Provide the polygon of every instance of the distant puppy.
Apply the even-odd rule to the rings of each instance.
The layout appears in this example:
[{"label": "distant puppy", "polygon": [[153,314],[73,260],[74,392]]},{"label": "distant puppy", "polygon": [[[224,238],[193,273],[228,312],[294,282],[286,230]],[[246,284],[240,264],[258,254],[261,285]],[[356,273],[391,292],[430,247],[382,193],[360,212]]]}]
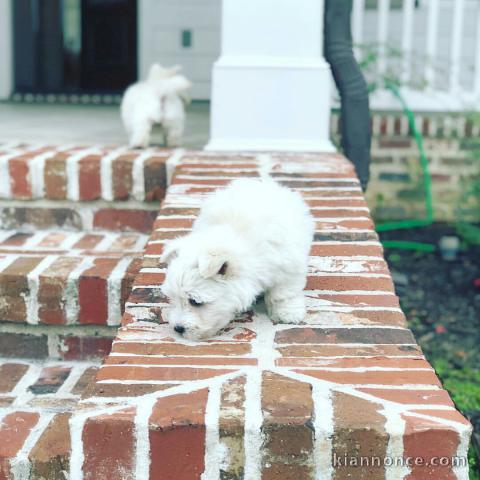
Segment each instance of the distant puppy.
[{"label": "distant puppy", "polygon": [[165,245],[162,261],[168,263],[167,275],[161,291],[170,299],[170,307],[165,309],[165,316],[175,331],[187,338],[194,340],[212,336],[229,323],[239,313],[247,310],[259,295],[264,293],[268,313],[275,322],[298,323],[304,319],[306,311],[303,291],[306,281],[308,257],[314,229],[314,223],[307,206],[299,194],[270,180],[238,179],[225,189],[218,191],[205,202],[190,234],[171,241]]},{"label": "distant puppy", "polygon": [[129,145],[133,148],[144,148],[149,146],[152,124],[161,124],[166,132],[166,142],[168,146],[176,146],[180,144],[183,135],[185,119],[184,102],[186,98],[186,92],[192,85],[188,79],[179,74],[180,66],[165,68],[158,64],[153,64],[150,69],[147,79],[131,85],[124,94],[121,104],[121,115],[123,123],[129,138]]}]

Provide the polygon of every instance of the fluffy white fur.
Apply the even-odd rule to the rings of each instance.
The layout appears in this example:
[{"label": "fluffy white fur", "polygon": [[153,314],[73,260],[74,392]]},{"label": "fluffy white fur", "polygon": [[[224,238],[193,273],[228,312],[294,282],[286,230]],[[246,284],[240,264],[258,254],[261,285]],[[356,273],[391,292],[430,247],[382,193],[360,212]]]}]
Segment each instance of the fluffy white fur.
[{"label": "fluffy white fur", "polygon": [[206,200],[190,234],[171,241],[165,246],[162,261],[169,263],[165,282],[161,290],[170,300],[170,307],[164,310],[166,318],[173,328],[187,339],[196,340],[214,335],[228,324],[238,313],[248,310],[258,296],[264,293],[266,306],[272,320],[285,323],[298,323],[304,319],[306,311],[303,291],[306,281],[308,257],[314,229],[314,223],[307,206],[299,194],[268,179],[261,180],[240,179],[234,181],[226,189],[220,190]]},{"label": "fluffy white fur", "polygon": [[180,144],[183,135],[185,119],[184,103],[185,93],[192,85],[190,81],[179,73],[181,67],[177,66],[165,68],[158,64],[154,64],[150,69],[147,79],[133,84],[125,91],[121,104],[121,117],[129,139],[129,145],[133,148],[144,148],[149,145],[151,131],[153,124],[161,124],[166,132],[166,142],[168,146],[176,146]]}]

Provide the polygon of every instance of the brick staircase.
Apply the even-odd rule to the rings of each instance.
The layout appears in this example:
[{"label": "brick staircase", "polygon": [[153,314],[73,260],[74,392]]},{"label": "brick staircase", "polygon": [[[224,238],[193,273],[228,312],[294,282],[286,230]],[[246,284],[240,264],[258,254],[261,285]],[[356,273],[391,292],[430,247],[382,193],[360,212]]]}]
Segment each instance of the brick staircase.
[{"label": "brick staircase", "polygon": [[12,143],[0,146],[0,357],[51,358],[70,360],[102,359],[109,351],[135,276],[139,269],[141,256],[166,188],[167,160],[175,158],[176,152],[159,149],[132,151],[125,148],[39,145],[24,145]]},{"label": "brick staircase", "polygon": [[[40,291],[53,271],[58,292],[65,292],[71,275],[46,263],[23,274],[21,268],[6,274],[23,284],[26,318],[14,310],[26,328],[50,328],[47,319],[67,319],[61,328],[112,328],[125,296],[117,286],[133,283],[112,349],[92,382],[94,365],[46,360],[45,364],[5,361],[0,370],[0,479],[162,479],[183,480],[398,479],[419,480],[468,479],[468,466],[449,463],[452,457],[466,457],[471,427],[457,411],[408,330],[367,207],[350,163],[339,155],[235,154],[175,153],[169,163],[176,168],[140,261],[137,247],[119,247],[127,256],[116,255],[105,237],[94,246],[76,246],[73,239],[63,251],[60,239],[52,248],[69,264],[88,258],[84,291],[81,278],[77,284],[77,299],[88,298],[103,284],[103,301],[86,302],[72,313],[57,297],[44,302]],[[161,309],[166,303],[159,290],[166,268],[158,262],[165,240],[187,233],[204,197],[237,176],[259,176],[260,171],[301,192],[316,219],[316,235],[312,246],[307,291],[309,316],[303,325],[273,325],[260,308],[247,313],[217,337],[205,342],[190,342],[177,338],[162,320]],[[21,246],[6,246],[19,252],[38,249],[45,259],[45,237],[32,235]],[[124,258],[130,258],[130,278],[112,275],[116,268]],[[163,171],[168,153],[163,153],[162,159]],[[432,457],[446,457],[442,464]]]}]

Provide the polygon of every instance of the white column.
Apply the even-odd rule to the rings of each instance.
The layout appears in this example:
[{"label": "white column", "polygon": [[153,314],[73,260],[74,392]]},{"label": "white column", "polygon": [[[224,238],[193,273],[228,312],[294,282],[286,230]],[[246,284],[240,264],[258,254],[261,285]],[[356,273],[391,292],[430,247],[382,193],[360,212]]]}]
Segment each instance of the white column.
[{"label": "white column", "polygon": [[12,27],[13,21],[12,8],[12,4],[11,0],[0,0],[0,99],[7,99],[12,92],[13,86],[13,61],[12,50],[13,46],[12,37]]},{"label": "white column", "polygon": [[211,137],[206,150],[229,150],[333,151],[334,147],[329,139],[329,128],[331,89],[330,69],[323,56],[323,0],[223,0],[222,23],[222,44],[221,55],[213,68],[211,114]]}]

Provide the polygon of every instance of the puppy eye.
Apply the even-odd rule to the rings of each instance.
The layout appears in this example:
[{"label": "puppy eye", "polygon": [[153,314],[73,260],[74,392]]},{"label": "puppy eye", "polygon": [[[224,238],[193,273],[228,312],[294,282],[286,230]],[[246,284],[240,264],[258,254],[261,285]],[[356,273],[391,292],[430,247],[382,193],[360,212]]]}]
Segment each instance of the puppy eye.
[{"label": "puppy eye", "polygon": [[193,307],[199,307],[203,305],[203,303],[201,302],[199,302],[192,298],[189,299],[189,304]]}]

